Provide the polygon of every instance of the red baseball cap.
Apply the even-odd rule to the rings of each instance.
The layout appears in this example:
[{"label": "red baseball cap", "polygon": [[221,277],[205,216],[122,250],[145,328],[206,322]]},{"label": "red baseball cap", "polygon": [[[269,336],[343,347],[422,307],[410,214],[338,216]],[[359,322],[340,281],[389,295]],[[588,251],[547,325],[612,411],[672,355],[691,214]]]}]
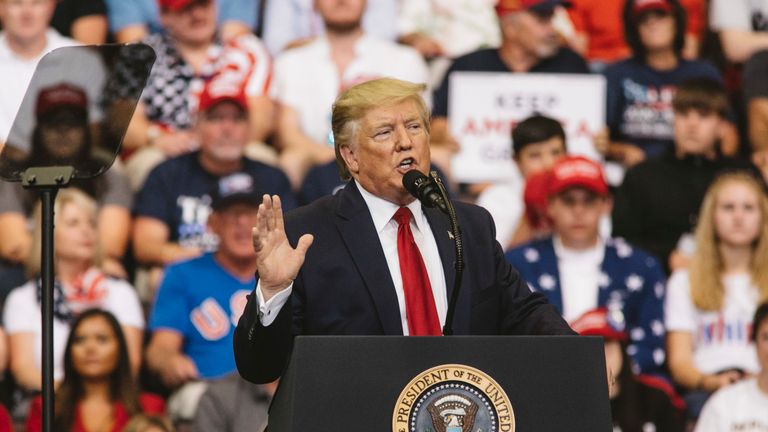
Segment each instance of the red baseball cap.
[{"label": "red baseball cap", "polygon": [[609,312],[606,307],[600,307],[586,312],[570,324],[571,328],[580,335],[587,336],[601,336],[608,340],[627,341],[627,336],[623,314],[619,309],[613,309]]},{"label": "red baseball cap", "polygon": [[550,173],[548,192],[548,198],[549,198],[571,187],[579,187],[587,189],[599,195],[608,195],[608,186],[604,177],[602,168],[597,162],[582,156],[566,156],[557,161],[553,166]]},{"label": "red baseball cap", "polygon": [[548,203],[548,188],[551,174],[548,170],[532,174],[526,178],[523,197],[525,205],[525,215],[531,225],[537,228],[547,224],[548,220],[543,220],[546,216],[546,211]]},{"label": "red baseball cap", "polygon": [[200,96],[199,100],[198,111],[203,112],[222,102],[226,101],[234,103],[245,111],[248,111],[248,105],[247,100],[242,83],[229,80],[217,76],[210,80],[205,86]]},{"label": "red baseball cap", "polygon": [[666,0],[636,0],[633,6],[632,11],[633,16],[636,17],[645,12],[651,10],[657,10],[662,11],[666,13],[672,13],[672,7],[670,3]]},{"label": "red baseball cap", "polygon": [[157,0],[159,6],[161,10],[166,11],[178,12],[178,11],[182,10],[188,6],[193,3],[208,3],[213,0]]},{"label": "red baseball cap", "polygon": [[87,111],[87,94],[80,88],[67,83],[61,83],[57,85],[44,88],[39,92],[37,100],[35,113],[38,118],[59,107],[65,107],[76,108]]},{"label": "red baseball cap", "polygon": [[526,10],[531,10],[536,12],[541,11],[550,10],[557,6],[570,7],[571,3],[567,0],[498,0],[496,7],[496,11],[499,16],[502,16],[508,13]]}]

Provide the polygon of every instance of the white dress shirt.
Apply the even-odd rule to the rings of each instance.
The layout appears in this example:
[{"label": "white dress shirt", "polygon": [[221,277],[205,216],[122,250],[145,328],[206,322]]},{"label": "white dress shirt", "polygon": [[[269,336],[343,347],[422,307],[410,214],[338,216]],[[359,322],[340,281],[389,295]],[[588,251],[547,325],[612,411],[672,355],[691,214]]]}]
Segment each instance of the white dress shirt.
[{"label": "white dress shirt", "polygon": [[[405,299],[397,249],[397,239],[398,223],[392,219],[399,206],[383,199],[375,196],[364,189],[360,184],[356,182],[358,188],[371,214],[383,250],[396,292],[404,336],[409,334],[406,312]],[[444,325],[447,308],[447,290],[445,276],[435,238],[419,201],[415,200],[407,206],[413,214],[410,225],[414,238],[422,256],[429,278],[441,327]],[[267,326],[273,322],[282,307],[287,301],[292,289],[292,285],[265,302],[261,290],[257,285],[256,293],[261,315],[262,325]]]}]

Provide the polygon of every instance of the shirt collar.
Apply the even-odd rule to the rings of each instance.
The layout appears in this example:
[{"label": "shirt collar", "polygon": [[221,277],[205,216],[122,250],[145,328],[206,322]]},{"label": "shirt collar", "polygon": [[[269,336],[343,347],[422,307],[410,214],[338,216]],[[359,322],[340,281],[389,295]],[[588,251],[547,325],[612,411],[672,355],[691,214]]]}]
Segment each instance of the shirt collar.
[{"label": "shirt collar", "polygon": [[[353,180],[361,194],[368,208],[374,223],[375,228],[377,233],[381,233],[382,231],[391,220],[395,213],[400,207],[400,206],[384,199],[376,196],[364,189],[357,180]],[[426,229],[423,210],[421,204],[418,200],[415,199],[406,206],[410,209],[413,215],[413,220],[418,230],[422,232]]]},{"label": "shirt collar", "polygon": [[562,242],[561,238],[555,234],[553,237],[553,245],[556,255],[560,260],[565,259],[590,259],[598,262],[602,262],[604,253],[605,243],[599,235],[595,246],[582,250],[578,250],[567,248]]}]

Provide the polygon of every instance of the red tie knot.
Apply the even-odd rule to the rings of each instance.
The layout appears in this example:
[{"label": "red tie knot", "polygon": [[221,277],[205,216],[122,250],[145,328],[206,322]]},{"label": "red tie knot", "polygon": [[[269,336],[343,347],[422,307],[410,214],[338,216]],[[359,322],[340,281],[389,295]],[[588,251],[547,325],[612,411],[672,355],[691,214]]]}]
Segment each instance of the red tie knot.
[{"label": "red tie knot", "polygon": [[412,217],[412,214],[409,208],[405,207],[401,207],[394,213],[393,219],[397,222],[399,226],[405,225],[408,226]]}]

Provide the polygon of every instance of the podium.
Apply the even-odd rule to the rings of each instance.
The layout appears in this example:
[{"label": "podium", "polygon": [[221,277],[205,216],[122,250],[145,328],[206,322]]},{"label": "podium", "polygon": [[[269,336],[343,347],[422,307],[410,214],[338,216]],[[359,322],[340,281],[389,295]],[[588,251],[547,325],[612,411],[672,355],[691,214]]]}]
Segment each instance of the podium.
[{"label": "podium", "polygon": [[365,336],[297,336],[292,355],[270,409],[268,432],[304,431],[485,432],[531,431],[536,432],[608,432],[612,430],[603,343],[600,337],[552,336],[461,336],[439,337]]}]

